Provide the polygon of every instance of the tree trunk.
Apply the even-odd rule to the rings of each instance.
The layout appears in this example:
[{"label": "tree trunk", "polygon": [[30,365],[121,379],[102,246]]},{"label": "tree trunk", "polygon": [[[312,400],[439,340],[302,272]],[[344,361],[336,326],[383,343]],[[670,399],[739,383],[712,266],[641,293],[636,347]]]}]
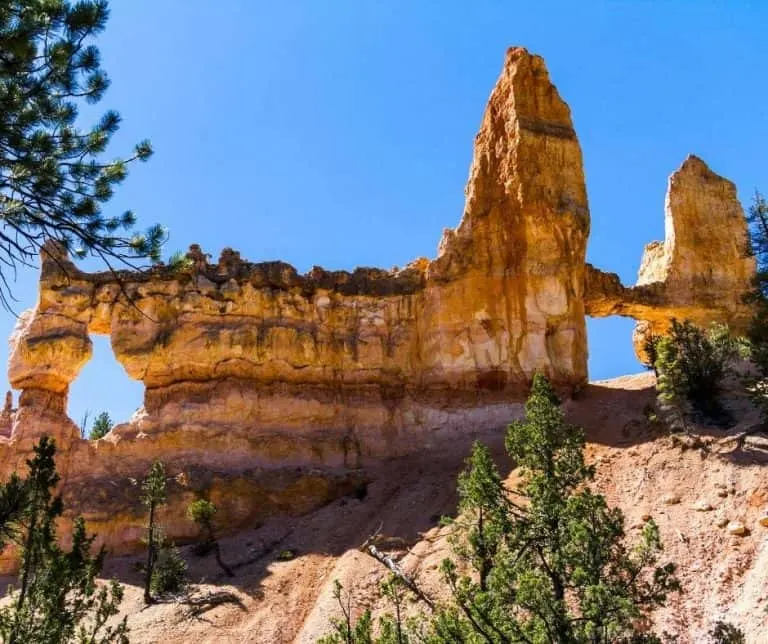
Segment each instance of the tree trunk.
[{"label": "tree trunk", "polygon": [[33,512],[25,542],[24,549],[25,554],[24,561],[24,566],[22,570],[20,592],[16,604],[16,614],[13,628],[9,637],[8,644],[18,644],[17,634],[19,623],[22,614],[22,609],[25,602],[28,589],[30,574],[30,570],[34,567],[35,555],[33,546],[34,534],[37,528],[37,513]]},{"label": "tree trunk", "polygon": [[155,547],[154,540],[154,526],[155,502],[151,500],[149,507],[149,522],[147,540],[148,546],[147,561],[145,573],[144,598],[144,602],[148,605],[152,603],[153,599],[150,591],[151,581],[154,565],[154,551]]}]

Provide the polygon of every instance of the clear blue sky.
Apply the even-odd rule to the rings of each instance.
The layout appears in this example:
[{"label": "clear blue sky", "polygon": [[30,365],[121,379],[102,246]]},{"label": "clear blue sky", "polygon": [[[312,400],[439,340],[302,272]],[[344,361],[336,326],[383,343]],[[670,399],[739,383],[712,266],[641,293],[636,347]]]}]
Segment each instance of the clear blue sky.
[{"label": "clear blue sky", "polygon": [[[768,87],[766,83],[768,2],[756,1],[572,2],[357,0],[266,2],[259,0],[113,0],[111,21],[100,42],[104,64],[114,83],[101,105],[119,109],[125,120],[115,146],[116,153],[147,136],[157,151],[151,162],[134,170],[111,204],[115,211],[133,207],[143,223],[161,222],[170,228],[169,252],[197,242],[216,257],[223,246],[233,246],[250,260],[284,259],[304,271],[317,264],[330,268],[403,265],[416,256],[434,256],[442,228],[458,224],[474,135],[508,45],[521,45],[545,57],[554,81],[571,108],[584,155],[592,221],[588,260],[633,284],[644,244],[663,237],[663,203],[667,177],[690,152],[703,157],[715,171],[735,181],[745,204],[756,186],[768,191]],[[141,386],[128,380],[103,338],[97,339],[95,356],[73,387],[69,411],[74,420],[107,408],[115,420],[126,420],[141,400]],[[631,349],[631,321],[615,318],[590,322],[590,365],[592,378],[603,378],[639,370]],[[20,275],[15,290],[21,309],[34,303],[37,276],[31,271]],[[8,336],[14,321],[8,314],[0,316],[0,335]]]}]

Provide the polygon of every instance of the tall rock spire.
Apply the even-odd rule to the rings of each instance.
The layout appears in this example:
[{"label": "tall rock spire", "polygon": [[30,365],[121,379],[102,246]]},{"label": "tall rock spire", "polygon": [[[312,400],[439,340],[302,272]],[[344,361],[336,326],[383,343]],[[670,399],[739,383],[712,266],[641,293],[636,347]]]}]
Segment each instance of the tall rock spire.
[{"label": "tall rock spire", "polygon": [[[589,215],[581,152],[568,107],[551,81],[543,59],[517,47],[507,51],[504,68],[491,94],[476,138],[462,221],[456,229],[445,231],[437,258],[429,270],[430,281],[441,284],[440,304],[435,303],[435,314],[439,320],[429,340],[442,347],[442,356],[453,355],[446,365],[463,371],[468,360],[511,381],[521,381],[540,370],[558,380],[574,384],[586,379],[586,338],[583,301],[584,267]],[[469,343],[457,338],[467,319],[475,319]]]}]

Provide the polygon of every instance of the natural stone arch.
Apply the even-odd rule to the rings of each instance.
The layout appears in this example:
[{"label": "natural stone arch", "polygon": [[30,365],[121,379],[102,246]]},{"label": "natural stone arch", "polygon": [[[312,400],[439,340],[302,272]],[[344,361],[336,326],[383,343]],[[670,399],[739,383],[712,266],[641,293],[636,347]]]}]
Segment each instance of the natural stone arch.
[{"label": "natural stone arch", "polygon": [[400,449],[399,435],[473,423],[488,427],[522,398],[534,372],[543,372],[566,392],[587,381],[585,316],[625,315],[640,320],[635,345],[639,354],[644,333],[665,331],[671,317],[686,317],[699,324],[717,320],[742,325],[750,312],[740,299],[754,273],[754,261],[740,253],[746,246],[746,225],[733,184],[711,172],[701,160],[691,156],[671,178],[667,201],[667,241],[649,246],[637,286],[625,288],[616,276],[584,264],[589,221],[581,154],[567,106],[551,83],[542,59],[518,48],[510,50],[477,134],[464,214],[457,229],[445,231],[434,261],[420,259],[401,270],[358,269],[353,272],[314,269],[304,276],[283,262],[249,263],[227,248],[214,265],[198,245],[191,248],[187,268],[155,267],[145,272],[87,273],[77,270],[60,247],[49,243],[43,251],[39,301],[34,311],[21,319],[14,335],[9,374],[12,385],[23,390],[22,401],[44,399],[51,410],[65,407],[68,388],[92,353],[89,333],[108,333],[116,357],[131,378],[144,382],[146,415],[134,431],[201,431],[246,423],[255,434],[287,435],[288,444],[300,435],[369,443],[371,455]]},{"label": "natural stone arch", "polygon": [[[237,528],[285,508],[305,510],[350,490],[351,473],[372,461],[409,452],[439,450],[442,443],[485,430],[500,430],[519,413],[533,373],[542,371],[566,394],[587,381],[585,316],[627,315],[661,330],[673,315],[704,321],[744,321],[750,314],[738,298],[754,271],[754,264],[733,251],[745,238],[746,226],[732,186],[695,159],[686,162],[670,185],[667,215],[675,220],[673,237],[648,249],[643,280],[626,289],[616,276],[584,264],[589,218],[581,155],[569,110],[550,81],[542,59],[516,47],[509,51],[477,136],[463,217],[457,229],[445,231],[434,261],[419,259],[402,270],[358,269],[352,272],[314,269],[303,276],[284,262],[249,263],[228,248],[214,265],[199,247],[190,248],[188,268],[156,267],[143,272],[87,273],[77,270],[59,246],[44,247],[38,305],[21,319],[14,334],[8,377],[22,392],[10,439],[0,436],[0,463],[7,473],[20,466],[41,432],[55,436],[65,457],[60,464],[64,482],[70,472],[81,494],[79,500],[95,524],[114,521],[107,546],[118,549],[135,542],[142,523],[131,500],[109,498],[109,518],[90,490],[128,490],[155,458],[164,459],[176,485],[172,538],[192,528],[183,513],[184,504],[203,491],[219,494],[222,523]],[[145,384],[145,413],[93,444],[77,440],[77,428],[64,412],[68,388],[92,353],[90,333],[108,334],[115,356],[130,376]],[[685,226],[711,226],[699,247],[685,233]],[[734,236],[733,245],[716,243],[725,230]],[[717,274],[705,272],[704,259],[722,268]]]},{"label": "natural stone arch", "polygon": [[113,427],[129,422],[136,412],[141,410],[145,397],[145,387],[141,381],[131,378],[115,355],[108,335],[100,334],[91,334],[91,338],[93,350],[92,357],[88,360],[70,385],[67,400],[67,415],[85,432],[84,436],[88,438],[94,421],[100,413],[105,412],[109,414]]},{"label": "natural stone arch", "polygon": [[665,202],[665,241],[648,243],[643,256],[636,286],[624,287],[616,274],[602,272],[588,264],[586,272],[585,307],[587,315],[594,317],[620,315],[638,320],[632,339],[636,355],[643,361],[645,340],[650,335],[667,334],[672,318],[687,319],[704,328],[713,322],[727,323],[735,331],[744,332],[752,316],[752,310],[743,297],[751,290],[756,270],[755,258],[749,254],[749,236],[748,225],[734,184],[713,172],[701,159],[692,155],[670,176]]}]

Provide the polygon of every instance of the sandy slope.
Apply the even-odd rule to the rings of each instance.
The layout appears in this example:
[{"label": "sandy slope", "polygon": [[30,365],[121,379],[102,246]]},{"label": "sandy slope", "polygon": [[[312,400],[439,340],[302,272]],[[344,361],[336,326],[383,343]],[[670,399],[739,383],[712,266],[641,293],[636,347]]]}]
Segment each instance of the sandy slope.
[{"label": "sandy slope", "polygon": [[[377,586],[385,570],[356,547],[378,529],[390,538],[388,547],[403,554],[402,565],[417,577],[426,591],[438,597],[442,589],[436,569],[447,550],[444,536],[436,526],[438,517],[455,509],[455,477],[468,450],[468,443],[445,445],[444,450],[381,465],[364,499],[345,498],[301,519],[278,519],[221,543],[226,560],[239,566],[234,581],[223,577],[210,557],[202,560],[187,553],[194,578],[203,582],[194,587],[194,596],[229,590],[234,600],[193,616],[184,603],[166,602],[143,610],[134,559],[126,558],[110,561],[107,575],[116,575],[128,585],[124,610],[129,616],[133,642],[202,643],[250,642],[275,644],[312,642],[327,629],[328,616],[337,612],[331,593],[335,578],[353,590],[356,609],[377,605]],[[714,620],[724,618],[738,624],[748,633],[748,642],[768,642],[768,530],[756,522],[768,502],[767,453],[754,443],[734,452],[732,445],[716,454],[676,447],[645,420],[643,411],[653,398],[653,377],[643,374],[592,384],[566,406],[570,417],[588,429],[588,456],[598,464],[597,488],[625,511],[629,536],[636,535],[644,514],[651,514],[659,524],[669,559],[678,562],[685,591],[657,614],[657,625],[687,642],[707,641],[704,635]],[[752,532],[746,537],[734,537],[716,523],[719,516],[744,520]],[[482,438],[492,445],[505,475],[509,470],[500,432]],[[698,512],[691,507],[699,499],[714,505],[712,512]],[[295,549],[299,555],[291,561],[277,561],[280,551]],[[680,504],[666,505],[661,499],[670,494],[680,495]],[[705,439],[720,439],[727,434],[713,429]]]}]

